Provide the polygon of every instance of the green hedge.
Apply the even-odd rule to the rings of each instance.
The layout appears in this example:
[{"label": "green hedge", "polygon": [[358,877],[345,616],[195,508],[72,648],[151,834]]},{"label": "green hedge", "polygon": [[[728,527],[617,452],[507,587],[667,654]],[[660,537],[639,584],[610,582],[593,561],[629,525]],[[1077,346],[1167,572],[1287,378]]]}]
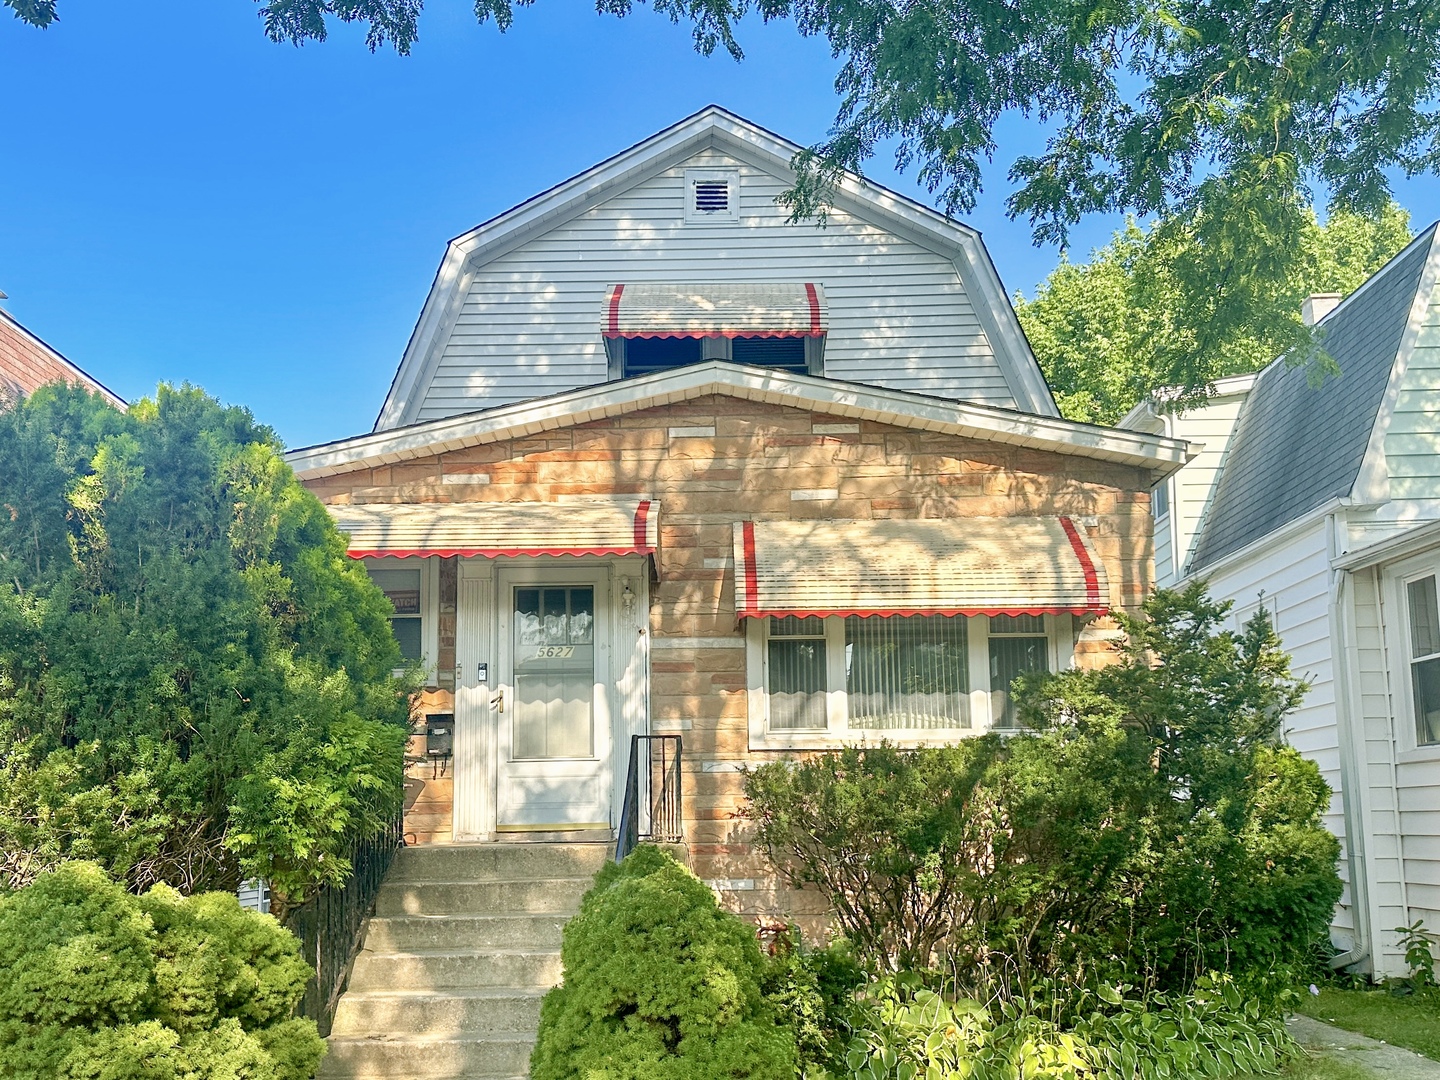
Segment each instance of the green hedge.
[{"label": "green hedge", "polygon": [[138,897],[126,892],[93,863],[73,862],[38,877],[32,884],[0,899],[0,1075],[10,1080],[310,1080],[325,1049],[313,1021],[291,1018],[310,972],[293,937],[270,916],[241,909],[234,896],[215,892],[185,897],[163,884]]}]

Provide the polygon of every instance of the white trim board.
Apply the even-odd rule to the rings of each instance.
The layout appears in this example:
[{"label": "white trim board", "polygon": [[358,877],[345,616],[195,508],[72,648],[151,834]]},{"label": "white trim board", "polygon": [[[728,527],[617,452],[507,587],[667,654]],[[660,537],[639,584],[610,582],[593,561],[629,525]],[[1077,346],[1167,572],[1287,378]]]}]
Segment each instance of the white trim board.
[{"label": "white trim board", "polygon": [[[451,240],[444,256],[373,430],[397,429],[415,421],[423,394],[456,321],[474,271],[515,247],[574,218],[602,202],[707,149],[719,149],[788,183],[795,177],[789,163],[802,147],[713,104],[676,124]],[[1060,415],[993,264],[977,231],[906,197],[848,173],[837,184],[834,205],[880,225],[952,261],[967,293],[974,297],[975,309],[1019,409],[1047,416]]]},{"label": "white trim board", "polygon": [[810,376],[760,370],[723,361],[710,361],[480,412],[441,419],[291,451],[285,458],[300,478],[311,479],[511,439],[704,396],[721,395],[960,436],[1107,461],[1152,470],[1155,480],[1171,474],[1194,455],[1185,442],[1148,434],[1094,426],[1060,419]]}]

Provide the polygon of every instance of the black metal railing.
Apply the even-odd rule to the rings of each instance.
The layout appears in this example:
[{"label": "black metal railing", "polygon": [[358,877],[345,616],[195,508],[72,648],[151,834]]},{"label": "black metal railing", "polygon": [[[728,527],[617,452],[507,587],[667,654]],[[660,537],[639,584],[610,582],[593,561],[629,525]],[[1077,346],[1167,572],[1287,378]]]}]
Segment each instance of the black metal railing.
[{"label": "black metal railing", "polygon": [[623,860],[639,842],[678,843],[683,839],[681,776],[682,738],[677,735],[634,735],[631,742],[629,765],[615,853],[616,861]]},{"label": "black metal railing", "polygon": [[403,814],[397,815],[381,834],[357,844],[351,857],[353,871],[342,887],[327,887],[285,916],[284,924],[300,941],[302,955],[315,971],[296,1010],[300,1016],[316,1020],[322,1035],[328,1035],[338,1000],[346,985],[351,964],[362,945],[364,924],[396,852],[403,844]]}]

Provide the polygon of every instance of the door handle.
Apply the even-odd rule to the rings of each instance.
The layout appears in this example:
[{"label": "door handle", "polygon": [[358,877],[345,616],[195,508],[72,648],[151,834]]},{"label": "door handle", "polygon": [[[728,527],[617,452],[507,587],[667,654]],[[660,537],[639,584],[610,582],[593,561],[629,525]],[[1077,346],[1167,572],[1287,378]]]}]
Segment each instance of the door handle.
[{"label": "door handle", "polygon": [[500,713],[504,713],[504,700],[505,696],[503,688],[490,698],[490,707],[494,710]]}]

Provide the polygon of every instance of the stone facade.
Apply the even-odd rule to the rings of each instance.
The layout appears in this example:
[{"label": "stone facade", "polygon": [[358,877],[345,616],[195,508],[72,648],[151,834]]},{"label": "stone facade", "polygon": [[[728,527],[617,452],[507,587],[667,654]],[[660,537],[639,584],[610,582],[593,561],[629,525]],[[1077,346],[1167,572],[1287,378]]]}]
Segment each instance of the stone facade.
[{"label": "stone facade", "polygon": [[[429,457],[312,480],[306,484],[325,503],[507,501],[551,502],[614,495],[650,496],[662,503],[659,581],[651,589],[650,726],[655,733],[683,732],[685,743],[684,812],[691,865],[700,876],[717,884],[736,908],[759,916],[818,915],[810,898],[776,893],[746,840],[739,766],[775,757],[749,749],[745,638],[735,614],[731,527],[737,519],[895,519],[1067,515],[1083,527],[1106,572],[1112,606],[1134,609],[1151,587],[1150,473],[1142,468],[715,396]],[[426,697],[431,708],[449,703],[454,680],[455,560],[444,561],[440,577],[439,683]],[[1077,662],[1095,663],[1105,650],[1104,633],[1081,634]]]}]

